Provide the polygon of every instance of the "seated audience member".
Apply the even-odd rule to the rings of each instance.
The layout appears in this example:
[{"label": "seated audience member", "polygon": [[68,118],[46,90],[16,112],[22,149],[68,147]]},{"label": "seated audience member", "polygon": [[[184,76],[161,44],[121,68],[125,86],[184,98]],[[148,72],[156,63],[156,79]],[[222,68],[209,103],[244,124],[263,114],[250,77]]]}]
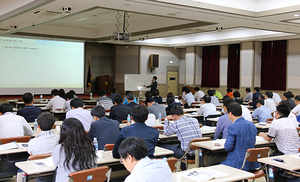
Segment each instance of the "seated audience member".
[{"label": "seated audience member", "polygon": [[4,138],[17,137],[26,135],[30,136],[34,133],[33,132],[30,126],[27,122],[24,117],[17,115],[15,115],[11,112],[13,112],[13,108],[10,104],[6,103],[0,105],[0,138]]},{"label": "seated audience member", "polygon": [[17,111],[17,115],[23,116],[26,120],[28,122],[34,122],[38,115],[42,112],[41,108],[33,106],[34,98],[32,94],[30,93],[24,93],[22,97],[26,108],[20,109]]},{"label": "seated audience member", "polygon": [[211,97],[210,97],[207,95],[206,94],[203,98],[202,102],[201,100],[201,105],[199,110],[197,111],[197,115],[202,115],[203,113],[204,119],[205,120],[207,116],[216,114],[216,106],[212,103],[211,102]]},{"label": "seated audience member", "polygon": [[191,93],[189,88],[186,88],[185,91],[186,94],[185,95],[183,101],[184,99],[183,104],[184,105],[187,107],[190,107],[193,101],[194,103],[195,101],[193,94]]},{"label": "seated audience member", "polygon": [[227,94],[226,95],[233,99],[234,97],[233,98],[233,93],[231,88],[227,88],[226,92],[227,90]]},{"label": "seated audience member", "polygon": [[[123,105],[126,105],[130,103],[126,100],[128,99],[124,99]],[[126,91],[125,95],[128,95],[126,94],[131,93],[131,91]],[[134,102],[137,103],[136,97],[135,99],[134,97]]]},{"label": "seated audience member", "polygon": [[71,109],[70,103],[71,101],[74,97],[74,96],[72,92],[68,92],[66,95],[66,100],[64,104],[64,108],[66,111],[70,111]]},{"label": "seated audience member", "polygon": [[273,97],[272,98],[277,106],[278,104],[279,106],[279,104],[282,100],[279,94],[274,92],[273,93]]},{"label": "seated audience member", "polygon": [[158,89],[154,89],[153,92],[153,97],[155,101],[159,104],[160,104],[164,103],[162,102],[162,98],[163,97],[159,96],[159,90]]},{"label": "seated audience member", "polygon": [[168,164],[168,163],[162,160],[151,160],[147,155],[148,150],[146,142],[142,139],[138,137],[129,137],[122,142],[119,147],[118,151],[121,158],[121,162],[125,167],[131,174],[125,178],[125,182],[130,182],[134,181],[139,182],[137,181],[144,182],[148,181],[151,182],[172,182],[172,173]]},{"label": "seated audience member", "polygon": [[73,98],[78,98],[78,97],[75,92],[74,90],[70,90],[69,92],[73,94]]},{"label": "seated audience member", "polygon": [[169,96],[168,98],[167,96],[167,101],[168,107],[166,109],[166,114],[168,115],[171,109],[176,105],[182,106],[181,105],[181,103],[177,102],[175,102],[174,96]]},{"label": "seated audience member", "polygon": [[219,99],[223,99],[223,98],[222,94],[218,91],[214,89],[213,88],[214,93],[214,97],[215,96]]},{"label": "seated audience member", "polygon": [[229,104],[234,103],[233,99],[230,98],[224,99],[223,104],[223,108],[225,112],[225,114],[219,118],[217,124],[214,137],[214,140],[219,139],[222,134],[222,139],[226,139],[227,137],[228,126],[232,124],[232,122],[229,118],[227,114],[227,108]]},{"label": "seated audience member", "polygon": [[114,99],[116,95],[121,95],[118,93],[117,92],[115,88],[111,88],[113,89],[110,89],[111,95],[110,94],[109,98],[112,99],[112,103],[114,103]]},{"label": "seated audience member", "polygon": [[134,102],[134,94],[130,92],[126,94],[126,98],[128,103],[129,104],[125,105],[131,108],[137,105],[138,104]]},{"label": "seated audience member", "polygon": [[254,99],[250,100],[248,104],[251,106],[253,106],[252,109],[256,109],[256,103],[257,101],[261,95],[262,94],[258,91],[260,91],[259,87],[254,87],[253,96],[252,98]]},{"label": "seated audience member", "polygon": [[113,119],[119,121],[120,124],[122,121],[127,119],[128,114],[130,114],[131,110],[131,108],[127,106],[122,104],[123,100],[123,97],[120,95],[116,95],[114,100],[115,102],[115,106],[111,107],[110,114],[108,118]]},{"label": "seated audience member", "polygon": [[201,98],[205,95],[204,92],[199,89],[199,87],[195,87],[195,91],[196,91],[194,95],[195,102],[196,101],[200,101]]},{"label": "seated audience member", "polygon": [[148,157],[152,158],[156,158],[154,156],[154,152],[155,148],[158,138],[159,134],[157,130],[155,128],[147,126],[145,122],[147,119],[149,112],[147,108],[145,106],[141,105],[137,105],[131,109],[131,116],[135,124],[122,128],[116,141],[113,150],[113,157],[116,158],[120,158],[118,151],[118,149],[122,141],[130,137],[139,137],[143,139],[147,143],[148,149]]},{"label": "seated audience member", "polygon": [[271,112],[269,108],[265,106],[264,105],[264,100],[260,99],[258,100],[257,101],[257,107],[253,113],[252,112],[252,117],[255,118],[257,118],[259,123],[263,122],[267,122],[268,117],[269,118],[272,118]]},{"label": "seated audience member", "polygon": [[275,101],[271,98],[273,97],[273,93],[269,91],[268,90],[265,94],[265,96],[264,105],[270,109],[271,113],[274,113],[276,110],[276,106]]},{"label": "seated audience member", "polygon": [[75,118],[69,118],[65,119],[61,127],[60,137],[59,144],[53,149],[52,156],[52,160],[55,167],[57,167],[55,182],[66,182],[69,174],[73,172],[88,169],[93,168],[97,166],[96,161],[97,158],[95,148],[91,140],[88,135],[85,131],[83,126],[79,120]]},{"label": "seated audience member", "polygon": [[167,95],[167,99],[169,97],[174,97],[175,102],[180,102],[178,98],[176,98],[174,94],[171,92],[170,91]]},{"label": "seated audience member", "polygon": [[56,110],[57,109],[63,109],[64,107],[65,99],[60,97],[58,94],[59,94],[59,91],[57,89],[53,89],[51,92],[52,97],[46,106],[46,109]]},{"label": "seated audience member", "polygon": [[[174,151],[174,157],[179,158],[181,158],[184,154],[187,149],[189,143],[192,139],[197,138],[201,138],[202,136],[198,120],[194,118],[184,116],[183,110],[182,107],[177,105],[172,108],[170,112],[171,115],[167,116],[164,123],[164,134],[168,136],[176,133],[177,137],[180,142],[180,144],[171,145],[169,144],[164,144],[160,146],[162,147]],[[174,120],[175,122],[170,125],[168,120]],[[192,149],[190,153],[190,155],[194,155],[194,151]],[[181,169],[185,170],[185,165],[183,165]]]},{"label": "seated audience member", "polygon": [[106,111],[107,110],[111,109],[112,105],[113,107],[112,99],[109,98],[105,96],[105,92],[102,90],[101,89],[98,93],[97,105],[100,105],[104,107]]},{"label": "seated audience member", "polygon": [[156,126],[157,125],[156,122],[156,118],[154,114],[150,113],[149,112],[147,120],[145,122],[146,125],[149,126]]},{"label": "seated audience member", "polygon": [[211,99],[211,103],[212,103],[216,106],[220,106],[220,104],[218,99],[215,95],[214,97],[214,91],[212,90],[208,90],[207,93],[210,97]]},{"label": "seated audience member", "polygon": [[65,94],[66,96],[64,89],[59,89],[59,96],[64,99],[66,99]]},{"label": "seated audience member", "polygon": [[82,124],[83,125],[86,132],[88,132],[90,129],[91,123],[95,121],[94,120],[89,111],[83,109],[83,103],[82,99],[78,98],[75,98],[71,100],[70,104],[72,109],[66,113],[66,119],[71,118],[75,118],[79,120]]},{"label": "seated audience member", "polygon": [[119,133],[119,122],[116,120],[110,119],[106,117],[105,116],[105,110],[102,106],[98,105],[91,109],[91,114],[95,122],[92,123],[89,131],[88,134],[92,141],[95,136],[97,138],[98,142],[98,149],[101,150],[103,149],[105,144],[114,144],[116,140]]},{"label": "seated audience member", "polygon": [[52,153],[52,152],[54,148],[58,143],[59,139],[59,134],[54,134],[51,130],[55,122],[55,117],[49,112],[42,112],[37,118],[37,122],[38,132],[35,138],[31,139],[28,144],[28,153],[31,155],[43,154],[48,153]]},{"label": "seated audience member", "polygon": [[252,118],[250,110],[244,105],[243,104],[243,100],[241,99],[235,99],[235,102],[239,104],[240,104],[240,105],[242,109],[242,118],[243,116],[245,120],[249,121],[253,121],[253,118]]},{"label": "seated audience member", "polygon": [[[298,123],[296,115],[291,111],[290,114],[288,115],[288,119],[291,119],[294,123],[296,128],[297,126],[298,128]],[[289,102],[284,100],[280,102],[280,105],[285,105],[291,110],[291,106]],[[270,121],[267,123],[272,123]]]},{"label": "seated audience member", "polygon": [[291,98],[293,97],[292,93],[288,91],[289,92],[285,92],[283,95],[283,100],[285,100],[289,102],[291,106],[291,110],[292,109],[296,106],[294,102]]},{"label": "seated audience member", "polygon": [[238,91],[234,91],[233,94],[233,98],[234,96],[233,100],[238,99],[240,99],[240,92]]},{"label": "seated audience member", "polygon": [[186,89],[188,88],[184,86],[183,88],[182,86],[182,100],[184,100],[186,93]]},{"label": "seated audience member", "polygon": [[290,111],[293,113],[297,116],[299,116],[300,112],[300,95],[297,95],[294,99],[295,104],[296,106]]},{"label": "seated audience member", "polygon": [[[241,106],[237,103],[230,103],[227,108],[227,113],[229,118],[233,123],[228,128],[227,138],[224,147],[228,153],[227,157],[225,161],[221,162],[221,164],[227,165],[232,167],[240,169],[242,166],[247,149],[256,147],[255,146],[257,130],[256,127],[252,122],[245,120],[242,116],[242,110]],[[261,166],[256,162],[252,162],[246,161],[245,165],[243,170],[248,171],[255,170],[253,169],[257,168]]]},{"label": "seated audience member", "polygon": [[260,132],[259,135],[269,142],[274,138],[276,146],[280,152],[280,154],[285,155],[291,154],[298,153],[299,148],[300,146],[299,137],[294,121],[293,121],[287,117],[290,113],[290,109],[287,105],[281,104],[277,106],[277,110],[275,114],[275,120],[273,120],[268,131],[268,133]]},{"label": "seated audience member", "polygon": [[149,91],[148,90],[145,94],[145,99],[146,97],[145,104],[147,106],[148,106],[148,102],[149,98],[152,98],[152,93]]},{"label": "seated audience member", "polygon": [[158,118],[159,113],[161,113],[162,118],[165,118],[166,116],[166,111],[164,106],[155,102],[156,101],[152,98],[149,98],[148,101],[148,107],[149,113],[151,113],[155,115],[156,119]]},{"label": "seated audience member", "polygon": [[244,97],[243,101],[248,101],[252,100],[253,96],[253,93],[252,93],[250,88],[246,88],[246,92],[247,94],[245,98]]}]

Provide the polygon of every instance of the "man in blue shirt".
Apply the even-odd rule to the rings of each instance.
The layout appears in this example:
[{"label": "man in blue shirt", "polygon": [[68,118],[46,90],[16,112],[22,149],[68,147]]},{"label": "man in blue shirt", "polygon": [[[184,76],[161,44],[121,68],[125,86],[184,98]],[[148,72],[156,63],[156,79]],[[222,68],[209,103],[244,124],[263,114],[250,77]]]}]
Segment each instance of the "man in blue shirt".
[{"label": "man in blue shirt", "polygon": [[257,101],[257,109],[252,113],[252,117],[255,118],[257,117],[259,123],[264,122],[266,122],[268,118],[272,118],[271,112],[269,108],[265,106],[264,105],[264,100],[260,99],[258,100]]},{"label": "man in blue shirt", "polygon": [[17,115],[23,116],[26,120],[28,122],[34,122],[38,115],[41,114],[42,111],[41,108],[33,106],[34,97],[33,96],[31,93],[24,93],[22,97],[25,104],[25,108],[21,109],[20,108],[17,112]]},{"label": "man in blue shirt", "polygon": [[225,115],[221,116],[219,119],[217,123],[217,126],[215,131],[214,140],[219,139],[222,133],[222,139],[226,139],[227,137],[227,133],[229,125],[233,124],[232,123],[232,122],[229,118],[227,114],[227,108],[229,104],[234,103],[233,99],[229,98],[226,98],[223,102],[223,108],[225,112]]}]

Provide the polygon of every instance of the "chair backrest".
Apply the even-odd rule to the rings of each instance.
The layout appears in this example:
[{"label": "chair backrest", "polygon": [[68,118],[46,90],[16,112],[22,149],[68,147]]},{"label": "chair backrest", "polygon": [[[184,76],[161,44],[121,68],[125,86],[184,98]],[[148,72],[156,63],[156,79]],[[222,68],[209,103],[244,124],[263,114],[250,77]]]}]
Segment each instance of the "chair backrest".
[{"label": "chair backrest", "polygon": [[250,162],[257,162],[258,157],[259,158],[263,158],[271,156],[270,155],[270,150],[272,150],[268,147],[265,147],[261,148],[251,148],[247,150],[245,156],[242,167],[240,168],[243,169],[245,164],[246,160]]},{"label": "chair backrest", "polygon": [[151,126],[156,129],[163,130],[163,126]]},{"label": "chair backrest", "polygon": [[44,159],[48,157],[52,156],[52,153],[45,153],[47,154],[42,154],[32,155],[28,157],[29,160],[33,160]]},{"label": "chair backrest", "polygon": [[300,127],[297,127],[297,131],[300,138]]},{"label": "chair backrest", "polygon": [[179,159],[173,158],[168,158],[167,161],[170,168],[173,173],[177,168],[176,165],[175,165],[178,160]]},{"label": "chair backrest", "polygon": [[105,145],[103,150],[105,151],[109,151],[113,150],[114,144],[107,144]]},{"label": "chair backrest", "polygon": [[101,167],[100,167],[89,169],[84,170],[80,171],[73,172],[69,174],[69,177],[73,179],[72,180],[68,179],[68,181],[79,182],[103,182],[107,180],[107,182],[109,182],[110,174],[111,170],[110,169],[108,166],[103,166]]},{"label": "chair backrest", "polygon": [[0,143],[3,144],[9,143],[12,142],[27,142],[32,138],[29,136],[22,136],[20,137],[16,137],[4,138],[0,138]]},{"label": "chair backrest", "polygon": [[191,143],[196,142],[208,141],[212,139],[209,137],[204,137],[202,138],[196,138],[192,139],[189,143],[190,148],[193,149],[197,149],[200,147],[192,146],[194,145]]}]

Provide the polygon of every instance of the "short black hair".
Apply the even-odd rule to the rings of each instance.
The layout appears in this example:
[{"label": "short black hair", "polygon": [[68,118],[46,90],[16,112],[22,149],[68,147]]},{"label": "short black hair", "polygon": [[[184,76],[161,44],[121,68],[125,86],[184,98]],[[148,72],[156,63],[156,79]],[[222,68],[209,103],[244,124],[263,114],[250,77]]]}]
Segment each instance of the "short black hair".
[{"label": "short black hair", "polygon": [[300,101],[300,95],[298,95],[294,97],[295,100]]},{"label": "short black hair", "polygon": [[195,89],[194,87],[195,91],[199,91],[200,90],[199,87],[195,87]]},{"label": "short black hair", "polygon": [[174,101],[175,103],[175,101],[174,97],[167,97],[167,104],[172,104]]},{"label": "short black hair", "polygon": [[215,92],[212,90],[208,90],[207,93],[209,96],[213,96]]},{"label": "short black hair", "polygon": [[157,80],[157,76],[153,76],[153,79]]},{"label": "short black hair", "polygon": [[99,105],[98,105],[94,107],[93,107],[91,111],[91,116],[95,116],[99,118],[106,116],[105,115],[105,108],[103,106]]},{"label": "short black hair", "polygon": [[169,97],[174,97],[174,94],[171,92],[170,91],[167,95],[167,99]]},{"label": "short black hair", "polygon": [[260,91],[260,88],[258,87],[254,87],[254,90],[258,92]]},{"label": "short black hair", "polygon": [[159,94],[159,90],[158,89],[154,89],[153,92],[153,96],[158,96]]},{"label": "short black hair", "polygon": [[233,95],[235,98],[240,97],[240,92],[239,91],[235,91],[234,90]]},{"label": "short black hair", "polygon": [[245,92],[251,92],[251,89],[249,88],[244,89],[247,91]]},{"label": "short black hair", "polygon": [[230,98],[225,99],[223,102],[223,106],[225,106],[227,108],[229,104],[234,103],[233,99],[229,97]]},{"label": "short black hair", "polygon": [[190,93],[190,89],[188,88],[186,88],[185,91],[187,94]]},{"label": "short black hair", "polygon": [[147,99],[146,97],[146,103],[151,103],[156,101],[151,97],[148,97]]},{"label": "short black hair", "polygon": [[207,95],[203,96],[203,99],[205,103],[210,103],[211,101],[211,97]]},{"label": "short black hair", "polygon": [[283,95],[288,99],[290,99],[292,96],[291,92],[285,92]]},{"label": "short black hair", "polygon": [[223,100],[223,103],[225,99],[230,98],[228,95],[225,95],[222,100]]},{"label": "short black hair", "polygon": [[68,91],[74,95],[76,95],[75,91],[73,90]]},{"label": "short black hair", "polygon": [[129,100],[134,100],[134,94],[130,92],[131,93],[127,93],[126,96],[126,98]]},{"label": "short black hair", "polygon": [[[234,101],[239,104],[243,104],[243,100],[241,99],[235,99]],[[223,102],[223,104],[224,104],[224,103]]]},{"label": "short black hair", "polygon": [[152,97],[152,93],[149,91],[148,90],[145,94],[145,96],[146,98],[151,97]]},{"label": "short black hair", "polygon": [[292,108],[291,103],[290,102],[286,100],[282,100],[279,104],[281,105],[285,105],[289,107],[290,111]]},{"label": "short black hair", "polygon": [[46,131],[51,130],[55,122],[55,118],[53,114],[49,112],[42,112],[37,118],[37,123],[39,126],[39,127],[42,131]]},{"label": "short black hair", "polygon": [[231,88],[227,88],[227,93],[232,92],[232,89]]},{"label": "short black hair", "polygon": [[115,93],[116,91],[116,89],[115,88],[111,88],[110,91],[111,93]]},{"label": "short black hair", "polygon": [[147,120],[149,112],[146,106],[140,105],[135,105],[137,106],[132,107],[131,112],[132,113],[130,113],[133,119],[136,123],[143,123]]},{"label": "short black hair", "polygon": [[136,137],[129,137],[122,141],[118,149],[118,152],[121,158],[126,159],[128,155],[130,155],[136,159],[134,160],[140,160],[148,155],[148,148],[146,143],[142,138]]},{"label": "short black hair", "polygon": [[170,111],[171,116],[172,115],[176,115],[179,116],[184,114],[182,107],[180,105],[176,105],[172,107]]},{"label": "short black hair", "polygon": [[273,97],[273,93],[269,91],[265,92],[265,95],[269,96],[268,97],[268,98],[272,98]]},{"label": "short black hair", "polygon": [[264,100],[260,99],[258,99],[256,104],[259,103],[262,105],[264,105]]},{"label": "short black hair", "polygon": [[279,115],[284,117],[288,117],[288,116],[290,113],[290,109],[287,105],[283,104],[279,104],[277,107],[277,111]]},{"label": "short black hair", "polygon": [[185,92],[187,88],[188,87],[183,86],[185,87],[182,87],[182,92]]},{"label": "short black hair", "polygon": [[72,92],[68,92],[66,95],[66,98],[71,99],[75,96],[74,95]]},{"label": "short black hair", "polygon": [[227,109],[228,113],[232,113],[234,116],[239,117],[237,116],[242,116],[242,110],[241,106],[237,103],[232,103],[228,105]]},{"label": "short black hair", "polygon": [[105,91],[101,90],[98,92],[98,96],[102,96],[101,97],[105,95]]},{"label": "short black hair", "polygon": [[31,104],[33,100],[34,99],[33,94],[32,94],[28,92],[26,93],[24,93],[22,97],[23,100],[25,104]]},{"label": "short black hair", "polygon": [[59,91],[57,89],[53,89],[51,92],[51,95],[55,95],[53,96],[59,95]]},{"label": "short black hair", "polygon": [[123,101],[123,97],[120,95],[116,95],[114,99],[114,102],[118,104],[121,104]]},{"label": "short black hair", "polygon": [[82,107],[83,107],[83,102],[81,98],[73,98],[70,103],[70,106],[75,108]]},{"label": "short black hair", "polygon": [[4,103],[0,105],[0,112],[3,114],[7,112],[13,112],[13,106],[8,103]]}]

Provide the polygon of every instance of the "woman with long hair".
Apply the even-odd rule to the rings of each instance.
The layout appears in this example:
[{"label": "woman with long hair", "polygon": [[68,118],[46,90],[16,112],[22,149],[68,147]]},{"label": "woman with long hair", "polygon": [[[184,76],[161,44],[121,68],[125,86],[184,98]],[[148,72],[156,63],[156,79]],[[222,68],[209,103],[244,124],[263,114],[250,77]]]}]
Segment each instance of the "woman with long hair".
[{"label": "woman with long hair", "polygon": [[57,168],[56,178],[55,182],[66,182],[68,175],[72,172],[91,168],[96,167],[96,159],[95,148],[93,145],[91,140],[88,135],[85,131],[83,126],[79,120],[74,118],[65,119],[61,127],[60,137],[59,144],[54,149],[52,155],[53,163]]}]

